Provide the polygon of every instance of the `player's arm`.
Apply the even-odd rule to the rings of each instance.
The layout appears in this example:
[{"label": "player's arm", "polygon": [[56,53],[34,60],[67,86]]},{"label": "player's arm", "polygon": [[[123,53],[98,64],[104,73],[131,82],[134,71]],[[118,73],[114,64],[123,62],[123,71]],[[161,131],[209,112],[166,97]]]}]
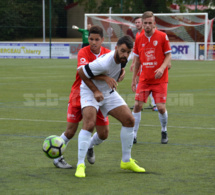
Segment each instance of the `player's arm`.
[{"label": "player's arm", "polygon": [[169,63],[167,66],[168,70],[170,70],[172,66],[171,61],[171,59]]},{"label": "player's arm", "polygon": [[72,25],[72,29],[77,30],[79,30],[79,27],[75,25]]},{"label": "player's arm", "polygon": [[82,29],[75,25],[72,25],[72,29],[77,30],[82,33],[85,29]]},{"label": "player's arm", "polygon": [[122,68],[118,79],[117,82],[120,82],[124,79],[125,75],[125,68]]},{"label": "player's arm", "polygon": [[115,79],[112,78],[105,75],[97,75],[99,76],[94,76],[93,79],[96,80],[102,80],[106,82],[111,89],[116,89],[118,84],[117,83],[115,80]]},{"label": "player's arm", "polygon": [[139,56],[134,55],[134,63],[135,61],[134,66],[134,70],[133,74],[131,88],[132,86],[132,91],[135,92],[136,90],[136,80],[137,74],[139,70],[140,66],[140,63]]},{"label": "player's arm", "polygon": [[122,68],[118,79],[117,81],[114,79],[105,75],[99,75],[92,78],[95,80],[102,80],[106,82],[111,89],[117,89],[118,83],[117,82],[118,82],[120,82],[124,79],[125,75],[125,70],[126,69]]},{"label": "player's arm", "polygon": [[132,63],[130,67],[130,71],[133,72],[135,63],[135,58],[133,58]]},{"label": "player's arm", "polygon": [[[95,99],[99,102],[103,100],[104,98],[104,97],[101,91],[98,90],[98,89],[91,79],[86,76],[83,70],[83,68],[86,68],[84,67],[80,67],[78,71],[79,75],[81,78],[89,88],[94,94]],[[91,75],[92,77],[94,76],[92,75]],[[87,64],[86,66],[88,66]]]},{"label": "player's arm", "polygon": [[166,68],[171,62],[171,52],[167,53],[166,52],[165,57],[163,63],[160,67],[160,69],[159,67],[156,71],[155,69],[155,79],[157,79],[161,78],[164,72],[164,71]]}]

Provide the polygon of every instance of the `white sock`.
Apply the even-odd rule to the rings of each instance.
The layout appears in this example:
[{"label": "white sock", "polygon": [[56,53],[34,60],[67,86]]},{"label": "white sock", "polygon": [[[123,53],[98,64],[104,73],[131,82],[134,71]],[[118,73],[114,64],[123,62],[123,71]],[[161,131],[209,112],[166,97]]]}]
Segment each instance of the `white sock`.
[{"label": "white sock", "polygon": [[[61,134],[63,135],[59,136],[64,140],[66,145],[67,145],[70,140],[71,139],[69,139],[65,136],[65,132]],[[54,162],[56,162],[61,158],[63,157],[63,155],[59,157],[54,159]]]},{"label": "white sock", "polygon": [[67,145],[70,140],[71,139],[69,139],[65,136],[65,132],[61,134],[63,135],[59,136],[64,140],[66,145]]},{"label": "white sock", "polygon": [[133,131],[133,127],[123,127],[122,125],[121,131],[120,138],[121,136],[122,152],[122,161],[125,162],[129,162],[131,157],[131,149],[133,145],[133,136],[134,138]]},{"label": "white sock", "polygon": [[78,142],[78,161],[77,165],[81,164],[82,163],[86,164],[84,163],[85,159],[89,146],[91,138],[91,135],[92,133],[86,130],[81,129],[80,133],[79,131]]},{"label": "white sock", "polygon": [[151,104],[153,107],[156,106],[152,93],[151,91],[150,96],[151,100]]},{"label": "white sock", "polygon": [[164,114],[158,113],[160,122],[161,124],[161,131],[164,132],[162,131],[167,131],[167,127],[168,117],[167,109],[166,112]]},{"label": "white sock", "polygon": [[104,140],[100,139],[98,136],[97,132],[96,131],[92,137],[91,136],[91,141],[89,147],[89,149],[94,147],[94,145],[98,145],[102,143]]},{"label": "white sock", "polygon": [[134,138],[138,137],[137,136],[137,134],[139,127],[139,126],[141,119],[141,111],[137,113],[132,112],[133,115],[135,119],[135,124],[133,128],[134,132]]}]

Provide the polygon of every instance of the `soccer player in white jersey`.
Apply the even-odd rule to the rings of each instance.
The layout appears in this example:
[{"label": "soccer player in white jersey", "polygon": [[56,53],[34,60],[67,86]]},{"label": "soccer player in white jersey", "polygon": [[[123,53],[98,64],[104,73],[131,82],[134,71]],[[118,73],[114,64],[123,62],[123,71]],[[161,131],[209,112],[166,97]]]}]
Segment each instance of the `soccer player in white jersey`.
[{"label": "soccer player in white jersey", "polygon": [[99,108],[104,116],[110,115],[117,119],[121,122],[122,126],[121,130],[122,156],[120,167],[124,169],[130,170],[136,172],[145,172],[145,168],[139,167],[131,157],[131,150],[133,143],[133,136],[134,118],[130,110],[125,102],[121,96],[115,90],[116,86],[114,84],[111,88],[107,83],[102,81],[94,80],[93,77],[99,75],[105,75],[111,77],[116,82],[120,74],[121,68],[125,66],[127,62],[128,57],[133,47],[133,42],[130,36],[124,36],[118,40],[115,50],[98,58],[98,59],[79,69],[79,74],[82,79],[81,90],[81,103],[83,119],[83,126],[79,134],[78,139],[78,160],[77,167],[75,175],[77,177],[85,177],[85,159],[93,130],[96,120],[96,115]]}]

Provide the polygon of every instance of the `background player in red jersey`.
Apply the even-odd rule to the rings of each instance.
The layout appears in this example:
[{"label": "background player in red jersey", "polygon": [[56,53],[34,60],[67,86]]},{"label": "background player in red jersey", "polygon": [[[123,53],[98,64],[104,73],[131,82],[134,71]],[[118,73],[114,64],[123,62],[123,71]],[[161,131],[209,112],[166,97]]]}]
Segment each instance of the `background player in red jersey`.
[{"label": "background player in red jersey", "polygon": [[[79,123],[82,119],[81,107],[80,100],[80,91],[81,79],[78,73],[76,73],[76,79],[72,86],[72,87],[68,104],[67,117],[67,128],[65,132],[61,136],[64,140],[67,145],[70,139],[74,136],[78,128]],[[97,26],[92,26],[89,31],[89,35],[88,39],[89,41],[89,45],[81,49],[78,54],[78,58],[77,71],[81,67],[93,61],[100,56],[106,53],[110,52],[110,50],[105,48],[101,46],[104,40],[103,35],[103,31],[101,27]],[[109,123],[108,118],[103,116],[101,112],[98,112],[96,125],[96,129],[98,129],[99,134],[95,133],[92,137],[87,156],[89,161],[92,165],[95,161],[95,156],[93,150],[93,146],[102,143],[108,136],[108,130],[109,132],[108,125]],[[60,158],[54,159],[54,165],[59,168],[72,168],[72,166],[67,163],[62,156]],[[99,76],[94,79],[104,80],[112,87],[117,85],[114,79],[110,78],[106,76]],[[123,73],[122,74],[120,79],[122,79]]]},{"label": "background player in red jersey", "polygon": [[[142,18],[140,17],[135,17],[134,19],[134,23],[137,30],[137,32],[135,36],[135,39],[139,36],[143,29],[143,27]],[[130,67],[130,71],[133,72],[134,66],[135,62],[134,64],[134,58]],[[137,82],[138,84],[138,81]]]},{"label": "background player in red jersey", "polygon": [[[137,37],[135,41],[134,54],[135,66],[132,81],[132,91],[136,92],[135,97],[135,104],[134,108],[133,113],[135,120],[135,128],[139,129],[139,125],[141,118],[141,111],[143,104],[147,102],[147,99],[151,91],[158,109],[161,126],[161,143],[165,145],[168,141],[167,132],[167,122],[168,116],[166,108],[166,104],[168,77],[168,69],[167,67],[171,60],[171,48],[169,43],[168,36],[164,33],[160,31],[155,28],[155,20],[153,12],[147,11],[142,16],[143,21],[143,25],[144,31]],[[142,65],[142,71],[139,79],[139,83],[136,90],[136,78],[140,65]]]}]

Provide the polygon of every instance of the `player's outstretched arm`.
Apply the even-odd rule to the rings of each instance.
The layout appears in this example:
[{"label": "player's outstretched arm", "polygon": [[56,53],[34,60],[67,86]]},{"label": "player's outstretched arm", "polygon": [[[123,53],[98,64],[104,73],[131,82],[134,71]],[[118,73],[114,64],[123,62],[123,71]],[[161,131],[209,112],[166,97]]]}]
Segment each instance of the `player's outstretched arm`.
[{"label": "player's outstretched arm", "polygon": [[79,75],[81,78],[89,88],[94,94],[95,99],[99,102],[103,100],[104,98],[104,97],[101,91],[99,91],[95,84],[92,82],[92,80],[86,77],[83,70],[83,67],[81,67],[78,71]]}]

